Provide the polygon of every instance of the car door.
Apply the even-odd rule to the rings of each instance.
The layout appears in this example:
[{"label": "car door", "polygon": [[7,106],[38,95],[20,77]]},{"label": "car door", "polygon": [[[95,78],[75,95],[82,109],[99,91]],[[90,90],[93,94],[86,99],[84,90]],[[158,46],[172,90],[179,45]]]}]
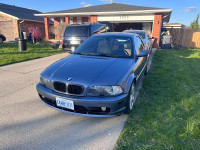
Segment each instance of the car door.
[{"label": "car door", "polygon": [[148,57],[137,57],[137,56],[141,50],[144,50],[144,43],[143,43],[141,38],[138,36],[136,36],[134,40],[135,52],[135,58],[136,64],[134,69],[134,73],[136,77],[136,81],[137,83],[141,80],[146,66],[147,58]]}]

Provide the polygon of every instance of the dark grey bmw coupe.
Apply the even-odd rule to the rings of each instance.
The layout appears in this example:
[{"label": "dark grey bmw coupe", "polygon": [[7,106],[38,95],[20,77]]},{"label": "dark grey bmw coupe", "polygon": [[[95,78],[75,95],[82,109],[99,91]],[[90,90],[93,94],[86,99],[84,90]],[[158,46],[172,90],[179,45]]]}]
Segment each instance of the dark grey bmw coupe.
[{"label": "dark grey bmw coupe", "polygon": [[86,116],[103,117],[110,117],[122,114],[123,113],[130,113],[133,108],[133,105],[135,101],[135,94],[138,88],[138,84],[141,80],[143,75],[147,73],[148,51],[144,49],[144,45],[140,37],[136,34],[120,33],[105,33],[101,34],[97,34],[91,37],[87,40],[71,55],[51,65],[42,72],[40,78],[40,83],[37,84],[37,90],[40,97],[45,104],[57,110],[68,113]]}]

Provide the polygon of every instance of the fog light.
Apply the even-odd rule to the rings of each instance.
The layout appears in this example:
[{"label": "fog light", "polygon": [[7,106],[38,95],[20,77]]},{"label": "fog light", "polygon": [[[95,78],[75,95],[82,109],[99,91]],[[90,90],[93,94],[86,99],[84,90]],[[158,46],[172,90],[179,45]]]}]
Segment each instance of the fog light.
[{"label": "fog light", "polygon": [[102,112],[103,111],[106,111],[106,107],[101,107]]}]

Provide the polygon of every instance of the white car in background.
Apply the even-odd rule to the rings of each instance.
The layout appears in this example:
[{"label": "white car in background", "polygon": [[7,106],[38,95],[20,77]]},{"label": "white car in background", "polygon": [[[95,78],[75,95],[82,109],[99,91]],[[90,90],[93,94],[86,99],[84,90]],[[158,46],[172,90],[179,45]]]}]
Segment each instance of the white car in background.
[{"label": "white car in background", "polygon": [[143,30],[125,30],[122,32],[127,33],[131,33],[139,35],[142,39],[144,43],[146,51],[147,50],[149,50],[150,54],[152,50],[153,40],[154,38],[150,36],[150,35],[147,31]]}]

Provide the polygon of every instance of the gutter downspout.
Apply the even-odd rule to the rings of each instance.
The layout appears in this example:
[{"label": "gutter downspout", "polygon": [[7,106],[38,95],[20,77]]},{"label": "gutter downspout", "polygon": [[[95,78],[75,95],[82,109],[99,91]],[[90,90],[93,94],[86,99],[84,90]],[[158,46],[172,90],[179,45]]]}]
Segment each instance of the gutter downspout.
[{"label": "gutter downspout", "polygon": [[18,25],[19,31],[19,38],[22,39],[21,30],[20,24],[24,22],[24,20],[20,21]]}]

